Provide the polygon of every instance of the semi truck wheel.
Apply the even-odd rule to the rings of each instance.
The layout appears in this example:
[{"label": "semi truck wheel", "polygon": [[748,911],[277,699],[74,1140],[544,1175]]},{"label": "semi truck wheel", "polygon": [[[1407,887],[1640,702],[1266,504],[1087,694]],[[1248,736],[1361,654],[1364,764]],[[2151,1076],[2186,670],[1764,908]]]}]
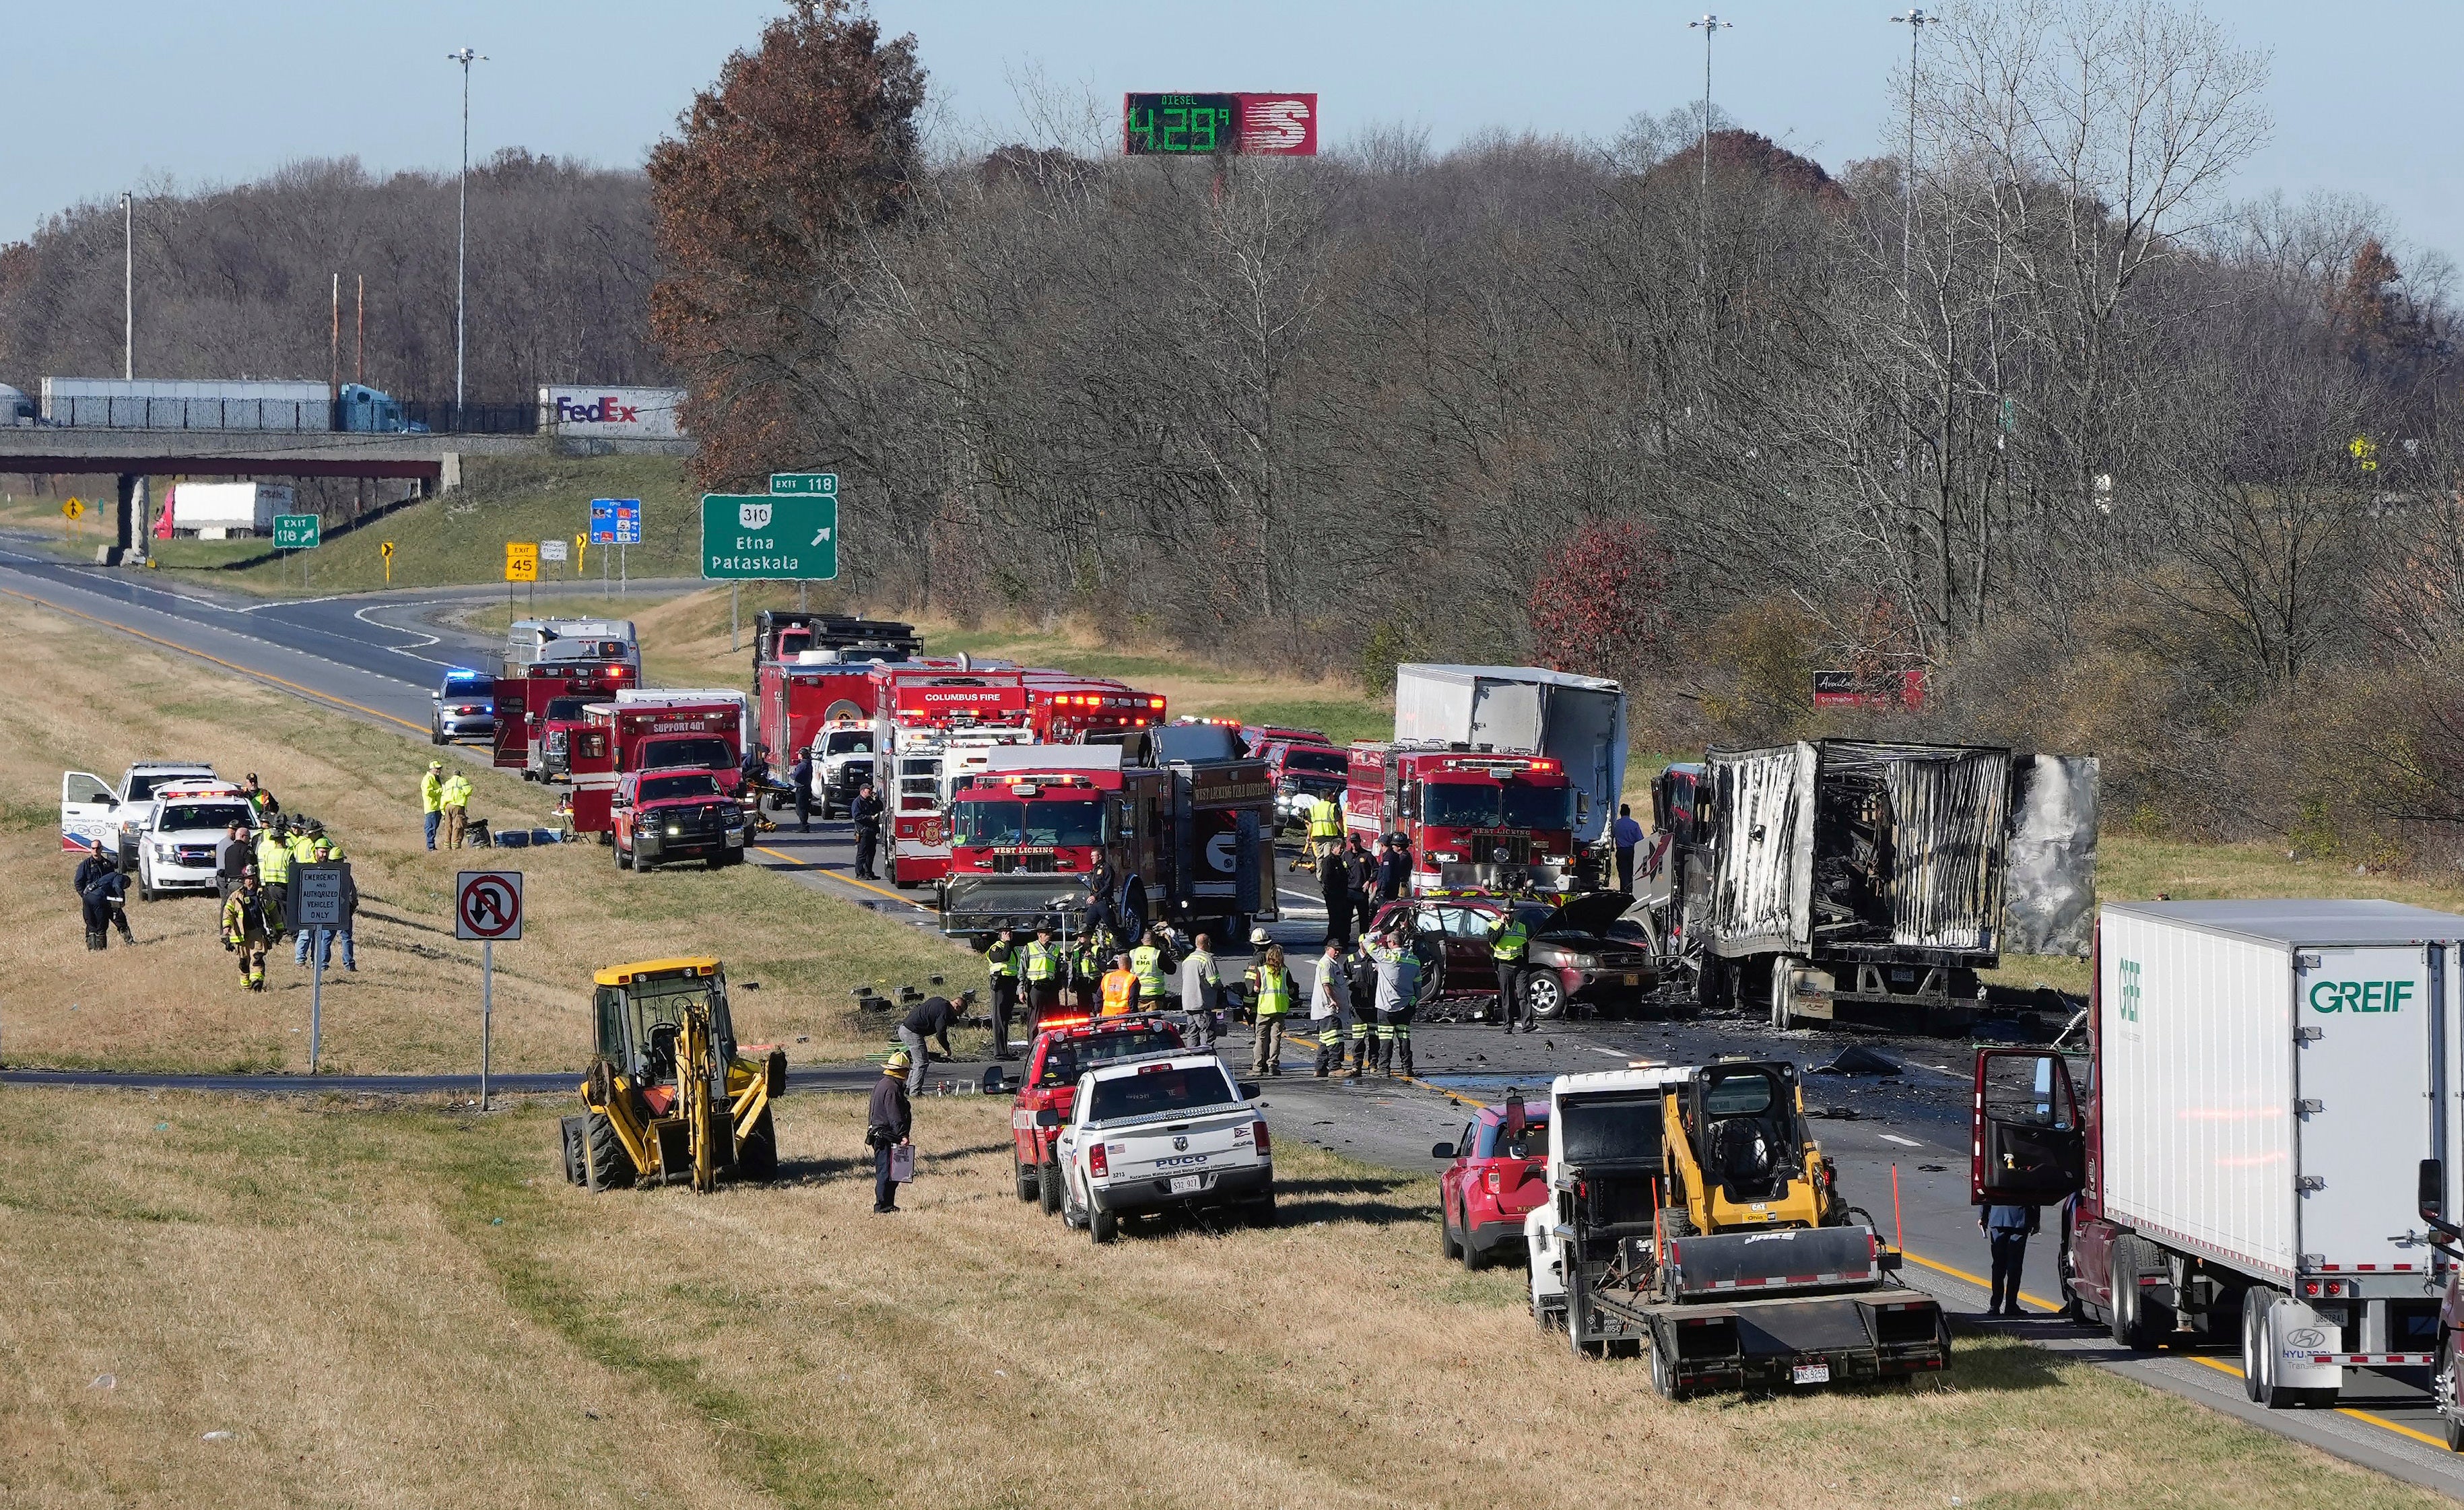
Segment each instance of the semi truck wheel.
[{"label": "semi truck wheel", "polygon": [[2458,1350],[2454,1332],[2446,1332],[2442,1338],[2438,1355],[2437,1370],[2433,1378],[2432,1397],[2439,1403],[2444,1437],[2450,1452],[2464,1452],[2464,1415],[2460,1417],[2455,1377]]},{"label": "semi truck wheel", "polygon": [[1673,1360],[1655,1334],[1650,1349],[1652,1387],[1661,1397],[1673,1402],[1684,1399],[1686,1394],[1678,1384]]}]

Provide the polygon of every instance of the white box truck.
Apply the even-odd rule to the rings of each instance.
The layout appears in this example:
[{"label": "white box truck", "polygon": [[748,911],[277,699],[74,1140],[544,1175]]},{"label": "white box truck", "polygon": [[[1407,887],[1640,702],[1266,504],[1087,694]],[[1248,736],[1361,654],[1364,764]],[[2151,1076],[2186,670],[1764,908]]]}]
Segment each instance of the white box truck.
[{"label": "white box truck", "polygon": [[173,485],[166,504],[174,536],[216,540],[271,535],[275,515],[296,512],[296,489],[288,485],[237,482],[209,483],[182,481]]},{"label": "white box truck", "polygon": [[1615,680],[1540,668],[1405,663],[1397,667],[1395,741],[1463,744],[1474,750],[1528,753],[1556,758],[1578,794],[1574,842],[1585,847],[1601,845],[1622,791],[1628,739],[1626,698]]},{"label": "white box truck", "polygon": [[[1980,1052],[1972,1110],[1971,1199],[1985,1205],[2065,1204],[2060,1283],[2073,1313],[2106,1325],[2120,1345],[2142,1350],[2171,1341],[2238,1343],[2247,1394],[2269,1408],[2333,1404],[2351,1368],[2428,1369],[2441,1351],[2441,1289],[2418,1186],[2425,1160],[2452,1158],[2464,1123],[2456,1017],[2464,917],[2375,899],[2111,903],[2098,928],[2088,1054],[2082,1066],[2044,1049]],[[2453,1213],[2457,1190],[2431,1191]]]}]

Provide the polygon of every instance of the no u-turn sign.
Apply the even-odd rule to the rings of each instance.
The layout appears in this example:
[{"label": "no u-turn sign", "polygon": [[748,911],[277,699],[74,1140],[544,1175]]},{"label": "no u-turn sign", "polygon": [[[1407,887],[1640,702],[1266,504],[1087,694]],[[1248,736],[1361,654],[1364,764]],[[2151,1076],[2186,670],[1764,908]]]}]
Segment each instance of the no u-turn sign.
[{"label": "no u-turn sign", "polygon": [[518,940],[521,936],[522,913],[522,874],[518,872],[458,872],[456,894],[456,939],[489,942]]}]

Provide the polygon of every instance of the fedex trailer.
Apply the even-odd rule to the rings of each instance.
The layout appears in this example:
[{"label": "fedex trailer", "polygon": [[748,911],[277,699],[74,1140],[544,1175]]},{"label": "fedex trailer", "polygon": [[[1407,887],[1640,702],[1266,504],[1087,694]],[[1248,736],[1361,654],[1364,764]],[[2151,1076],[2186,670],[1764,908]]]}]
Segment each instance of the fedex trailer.
[{"label": "fedex trailer", "polygon": [[617,439],[675,439],[684,433],[679,416],[686,395],[685,389],[621,387],[549,386],[540,388],[539,401],[540,429],[552,434]]}]

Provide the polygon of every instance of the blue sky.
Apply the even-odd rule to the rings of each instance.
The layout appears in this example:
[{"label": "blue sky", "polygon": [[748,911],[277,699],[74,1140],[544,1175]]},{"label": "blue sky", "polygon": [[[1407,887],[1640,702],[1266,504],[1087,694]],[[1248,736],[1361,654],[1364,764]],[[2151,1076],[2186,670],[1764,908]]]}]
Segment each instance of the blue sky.
[{"label": "blue sky", "polygon": [[[458,155],[456,71],[443,55],[466,42],[490,55],[473,80],[473,154],[507,145],[633,165],[732,49],[750,43],[777,7],[768,0],[422,0],[410,5],[125,0],[104,11],[53,3],[11,6],[0,49],[0,91],[13,122],[0,184],[0,240],[23,236],[55,210],[165,172],[186,183],[246,180],[297,157],[356,154],[372,167],[450,167]],[[947,125],[965,140],[1023,135],[1017,85],[1031,76],[1113,102],[1124,89],[1315,89],[1330,144],[1371,122],[1424,124],[1439,147],[1487,127],[1606,137],[1636,110],[1664,111],[1700,94],[1702,0],[1520,0],[1511,6],[1445,0],[1242,0],[1242,4],[1021,0],[875,0],[889,30],[916,32]],[[2332,7],[2280,0],[2231,0],[2208,8],[2248,44],[2273,54],[2274,142],[2236,185],[2240,192],[2343,190],[2377,201],[2402,240],[2464,258],[2464,202],[2448,73],[2464,51],[2464,7],[2452,0],[2357,0]],[[1716,45],[1714,93],[1723,110],[1831,167],[1885,149],[1896,132],[1888,75],[1907,47],[1897,0],[1737,0]]]}]

